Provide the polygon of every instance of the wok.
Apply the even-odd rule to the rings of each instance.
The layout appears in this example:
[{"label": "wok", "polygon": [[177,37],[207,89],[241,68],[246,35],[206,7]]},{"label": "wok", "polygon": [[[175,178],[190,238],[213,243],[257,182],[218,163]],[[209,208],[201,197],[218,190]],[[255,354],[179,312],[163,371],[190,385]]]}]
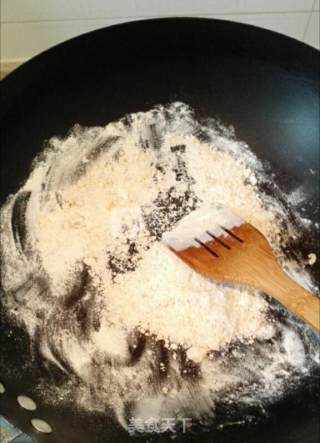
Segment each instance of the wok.
[{"label": "wok", "polygon": [[[9,194],[15,192],[28,174],[31,161],[42,148],[43,142],[54,135],[65,135],[75,122],[85,126],[104,125],[128,113],[147,110],[158,104],[166,104],[173,101],[185,102],[194,109],[197,118],[217,117],[226,125],[233,125],[238,139],[244,140],[264,163],[282,190],[289,193],[300,186],[309,192],[305,213],[315,223],[319,220],[319,53],[314,49],[285,36],[251,26],[217,20],[181,18],[151,20],[118,25],[86,34],[57,46],[41,54],[22,66],[1,82],[1,205]],[[2,309],[0,379],[7,391],[0,397],[0,413],[40,442],[77,443],[125,442],[132,440],[121,428],[101,414],[80,413],[71,406],[56,408],[48,402],[40,399],[35,388],[40,377],[49,377],[52,384],[59,383],[59,374],[53,371],[48,374],[40,357],[37,362],[31,365],[28,338],[20,328],[10,326]],[[319,441],[319,374],[315,374],[313,379],[274,405],[262,423],[211,431],[202,435],[187,434],[175,441],[213,442],[268,442],[315,443]],[[38,415],[46,418],[53,428],[53,434],[47,435],[38,433],[29,425],[32,414],[17,405],[16,398],[21,392],[37,400]],[[301,247],[313,251],[318,233],[314,224]],[[319,280],[318,270],[314,267],[313,276]],[[161,436],[158,441],[167,441],[167,436]]]}]

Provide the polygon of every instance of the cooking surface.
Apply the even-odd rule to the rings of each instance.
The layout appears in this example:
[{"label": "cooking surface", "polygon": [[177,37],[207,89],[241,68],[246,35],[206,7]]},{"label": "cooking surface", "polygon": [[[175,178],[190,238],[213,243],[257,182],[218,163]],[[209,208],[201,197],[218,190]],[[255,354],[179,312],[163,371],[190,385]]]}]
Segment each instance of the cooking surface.
[{"label": "cooking surface", "polygon": [[[318,165],[319,147],[319,114],[317,74],[318,56],[316,51],[294,41],[271,33],[240,25],[214,21],[181,19],[138,23],[95,32],[64,44],[32,61],[4,80],[1,110],[3,165],[1,193],[2,201],[11,192],[16,191],[22,179],[26,177],[31,159],[40,151],[44,140],[55,134],[64,135],[75,122],[85,125],[103,125],[129,112],[146,110],[157,104],[183,100],[193,106],[198,117],[216,116],[225,124],[233,124],[237,137],[246,141],[260,158],[270,163],[276,179],[284,191],[291,191],[300,186],[307,188],[309,197],[306,213],[314,221],[318,220],[319,210],[317,203],[319,175]],[[6,394],[0,396],[1,411],[25,431],[31,433],[30,416],[17,408],[15,397],[23,392],[38,401],[42,416],[47,417],[54,430],[51,436],[38,436],[41,441],[68,442],[100,442],[104,438],[114,441],[126,441],[126,434],[122,431],[109,427],[104,416],[81,416],[69,406],[63,411],[43,404],[34,391],[38,379],[46,373],[41,360],[36,367],[29,367],[28,338],[18,329],[12,331],[3,317],[2,354],[0,370],[0,380],[7,386]],[[273,414],[261,425],[215,433],[216,442],[239,441],[257,441],[256,431],[260,433],[258,441],[294,441],[315,442],[318,438],[316,406],[319,394],[316,378],[313,385],[309,384],[274,407]],[[308,253],[314,246],[314,239],[308,238],[303,246]],[[53,384],[59,383],[60,374],[51,375]],[[204,437],[201,441],[212,441],[212,434]],[[96,63],[92,70],[92,60]]]}]

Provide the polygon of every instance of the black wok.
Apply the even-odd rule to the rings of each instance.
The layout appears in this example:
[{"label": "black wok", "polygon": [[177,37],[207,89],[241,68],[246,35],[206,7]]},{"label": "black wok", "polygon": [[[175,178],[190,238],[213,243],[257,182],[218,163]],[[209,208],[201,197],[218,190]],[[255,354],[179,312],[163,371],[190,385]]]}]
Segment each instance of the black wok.
[{"label": "black wok", "polygon": [[[315,49],[279,34],[249,26],[223,21],[201,19],[175,18],[130,23],[99,30],[66,42],[36,57],[18,69],[1,82],[1,205],[10,193],[15,192],[28,174],[31,160],[41,149],[44,141],[54,135],[64,135],[77,122],[84,126],[103,125],[131,112],[147,110],[155,105],[178,101],[185,102],[195,109],[196,117],[217,117],[226,125],[234,125],[237,138],[245,140],[274,175],[274,179],[286,193],[300,186],[308,190],[306,213],[314,222],[319,221],[319,54]],[[2,310],[0,379],[6,388],[6,393],[0,396],[0,412],[21,429],[41,442],[78,443],[126,442],[131,440],[123,430],[107,420],[104,415],[77,412],[72,407],[56,408],[40,399],[34,389],[40,377],[50,377],[51,383],[59,383],[59,374],[48,375],[41,359],[34,365],[27,364],[30,359],[28,337],[19,329],[9,325]],[[244,442],[315,443],[319,441],[319,373],[314,379],[289,395],[271,408],[269,415],[261,423],[211,432],[201,436],[185,435],[175,441],[217,442]],[[30,425],[31,414],[17,406],[16,396],[23,392],[38,400],[40,415],[47,418],[55,431],[49,435],[37,434]],[[314,226],[312,233],[301,247],[314,250],[317,233]],[[313,276],[319,279],[316,269]]]}]

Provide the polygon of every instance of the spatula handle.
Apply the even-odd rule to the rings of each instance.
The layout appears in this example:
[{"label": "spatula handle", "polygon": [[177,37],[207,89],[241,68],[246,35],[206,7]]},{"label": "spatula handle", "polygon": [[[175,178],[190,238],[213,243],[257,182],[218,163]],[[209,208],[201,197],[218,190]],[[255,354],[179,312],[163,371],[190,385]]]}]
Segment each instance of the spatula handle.
[{"label": "spatula handle", "polygon": [[265,292],[272,296],[288,309],[318,332],[320,331],[320,298],[303,288],[289,277],[284,271],[277,266],[272,271],[272,277],[268,282],[265,288]]}]

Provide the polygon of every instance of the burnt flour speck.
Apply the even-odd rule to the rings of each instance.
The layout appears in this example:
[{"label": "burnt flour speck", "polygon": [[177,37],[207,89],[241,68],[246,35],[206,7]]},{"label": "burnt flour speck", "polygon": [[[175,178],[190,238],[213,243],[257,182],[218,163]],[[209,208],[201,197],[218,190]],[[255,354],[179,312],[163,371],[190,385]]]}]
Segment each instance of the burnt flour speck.
[{"label": "burnt flour speck", "polygon": [[265,234],[286,271],[307,288],[317,292],[304,264],[316,262],[305,256],[299,263],[285,254],[287,243],[298,239],[303,225],[307,230],[309,221],[295,213],[294,199],[286,198],[275,185],[271,185],[263,166],[245,143],[237,140],[232,130],[214,121],[197,121],[192,110],[185,104],[175,103],[166,107],[160,106],[144,113],[136,113],[103,127],[84,128],[76,125],[66,138],[52,138],[43,151],[35,160],[28,180],[15,195],[10,195],[1,210],[2,305],[9,317],[27,331],[36,354],[57,367],[70,379],[76,376],[80,383],[66,383],[58,388],[47,386],[51,393],[51,401],[62,402],[71,396],[79,407],[112,414],[125,429],[133,416],[144,420],[189,417],[204,425],[215,425],[217,405],[229,411],[228,418],[249,419],[262,413],[293,386],[302,382],[319,362],[319,343],[309,330],[268,298],[254,290],[209,281],[196,274],[170,252],[159,240],[186,215],[202,208],[218,204],[226,206]]}]

